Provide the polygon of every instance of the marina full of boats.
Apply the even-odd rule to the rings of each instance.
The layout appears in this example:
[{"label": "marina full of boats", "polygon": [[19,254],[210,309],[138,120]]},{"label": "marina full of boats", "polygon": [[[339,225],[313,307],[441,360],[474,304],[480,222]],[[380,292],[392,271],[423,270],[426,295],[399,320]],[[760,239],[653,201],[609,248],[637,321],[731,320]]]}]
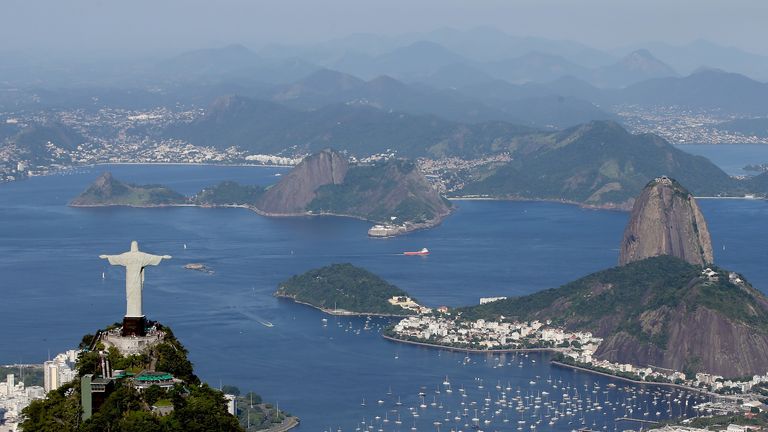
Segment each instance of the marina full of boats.
[{"label": "marina full of boats", "polygon": [[[430,382],[415,382],[405,385],[402,380],[394,380],[398,385],[375,389],[359,396],[356,405],[345,410],[359,413],[354,426],[345,418],[342,423],[334,425],[331,417],[324,432],[402,432],[433,431],[437,432],[554,430],[559,431],[614,431],[650,429],[662,421],[708,414],[712,396],[687,390],[651,385],[637,385],[618,380],[549,365],[550,355],[545,353],[474,354],[433,350],[436,356],[455,359],[454,378],[448,376],[436,377]],[[330,326],[353,336],[365,332],[380,332],[382,321],[368,318],[356,322],[352,320],[336,321]],[[394,361],[401,361],[404,375],[408,373],[408,361],[399,360],[399,350],[425,350],[430,348],[395,345]],[[324,319],[323,325],[328,326],[328,320]]]},{"label": "marina full of boats", "polygon": [[[606,430],[610,431],[648,429],[666,419],[696,415],[696,406],[709,401],[705,395],[678,390],[669,390],[656,387],[640,387],[615,383],[587,385],[574,385],[561,379],[537,376],[524,386],[501,382],[488,383],[479,377],[468,383],[451,382],[448,377],[432,385],[420,386],[416,393],[397,394],[391,388],[375,398],[362,398],[361,407],[366,413],[354,428],[354,432],[415,431],[423,430],[451,432],[474,431],[588,430]],[[522,356],[505,366],[523,365],[529,360]]]}]

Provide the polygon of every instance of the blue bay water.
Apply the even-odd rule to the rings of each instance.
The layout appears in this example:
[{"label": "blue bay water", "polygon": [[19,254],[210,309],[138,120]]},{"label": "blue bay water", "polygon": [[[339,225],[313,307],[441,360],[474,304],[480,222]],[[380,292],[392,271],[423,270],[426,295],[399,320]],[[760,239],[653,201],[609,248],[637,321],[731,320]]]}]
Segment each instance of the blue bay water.
[{"label": "blue bay water", "polygon": [[697,155],[706,157],[714,162],[722,169],[730,175],[753,175],[756,173],[742,170],[747,165],[768,163],[768,145],[762,144],[694,144],[692,145],[676,145],[678,149]]},{"label": "blue bay water", "polygon": [[[417,404],[420,387],[428,387],[428,398],[458,408],[458,397],[432,393],[448,375],[454,387],[465,385],[471,398],[482,400],[485,391],[477,388],[480,379],[491,393],[497,382],[528,393],[540,392],[549,387],[548,377],[585,392],[599,383],[602,398],[620,400],[636,392],[620,387],[604,394],[609,379],[549,366],[546,355],[514,356],[470,356],[390,343],[378,336],[381,320],[375,319],[366,327],[364,318],[331,318],[324,327],[321,312],[272,297],[277,284],[293,274],[330,263],[348,262],[365,267],[403,288],[430,306],[475,304],[482,296],[521,295],[552,287],[616,264],[619,240],[628,215],[621,212],[583,210],[573,206],[551,203],[460,201],[456,212],[437,228],[392,239],[369,239],[366,234],[369,223],[343,218],[265,218],[243,209],[166,208],[160,209],[103,208],[74,209],[65,204],[86,187],[104,168],[98,167],[69,175],[36,178],[0,186],[0,292],[2,296],[0,363],[44,361],[48,349],[53,353],[76,346],[81,336],[122,318],[125,309],[123,272],[98,259],[98,254],[123,252],[134,238],[149,252],[173,255],[173,260],[148,269],[144,298],[146,315],[170,326],[187,347],[199,375],[212,385],[233,384],[244,390],[253,390],[302,418],[301,430],[354,430],[363,418],[383,417],[398,395],[406,406]],[[768,290],[768,234],[764,229],[768,208],[765,201],[707,200],[700,202],[712,232],[717,264],[742,273],[759,289]],[[189,194],[225,178],[258,185],[274,182],[285,169],[237,167],[124,165],[108,167],[118,179],[139,183],[162,183]],[[614,429],[613,417],[626,412],[605,411],[585,413],[584,424]],[[415,420],[403,410],[403,429],[416,421],[420,429],[434,428],[436,407]],[[215,271],[210,275],[182,268],[189,262],[202,262]],[[400,252],[425,247],[433,251],[429,257],[403,257]],[[494,423],[493,429],[511,430],[518,426],[512,421],[509,425]],[[575,426],[561,421],[552,429],[569,430]],[[624,422],[619,429],[637,426]]]}]

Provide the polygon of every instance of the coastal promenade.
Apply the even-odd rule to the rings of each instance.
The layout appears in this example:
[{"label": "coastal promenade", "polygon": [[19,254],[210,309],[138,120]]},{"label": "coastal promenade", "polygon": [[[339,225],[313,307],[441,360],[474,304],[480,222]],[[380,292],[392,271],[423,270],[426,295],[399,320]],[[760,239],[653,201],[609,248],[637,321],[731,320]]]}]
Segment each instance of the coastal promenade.
[{"label": "coastal promenade", "polygon": [[[635,384],[667,387],[680,389],[695,392],[713,397],[725,399],[738,399],[739,395],[724,395],[708,391],[704,389],[671,383],[636,380],[580,366],[573,365],[561,362],[551,359],[550,363],[556,366],[585,372]],[[540,352],[561,353],[566,350],[563,348],[529,348],[507,349],[476,349],[464,348],[421,342],[404,340],[381,334],[384,339],[394,342],[445,350],[449,351],[482,354],[497,354],[523,352]]]},{"label": "coastal promenade", "polygon": [[478,349],[455,347],[444,345],[426,343],[401,339],[382,334],[383,338],[394,342],[426,347],[458,352],[475,353],[504,353],[527,352],[546,352],[561,353],[566,350],[563,348],[550,348],[546,347],[536,348],[524,348],[502,349]]},{"label": "coastal promenade", "polygon": [[645,385],[660,386],[680,389],[688,391],[696,392],[710,396],[726,399],[736,399],[743,398],[743,395],[724,395],[708,391],[709,390],[672,383],[658,382],[637,380],[620,376],[584,367],[569,364],[561,362],[555,360],[551,360],[550,363],[557,366],[565,368],[569,368],[594,374],[600,375],[635,384]]},{"label": "coastal promenade", "polygon": [[389,314],[366,312],[355,312],[342,309],[327,309],[305,302],[300,301],[289,295],[282,295],[275,293],[274,296],[281,299],[289,300],[295,303],[303,305],[319,310],[324,313],[335,316],[373,316],[378,317],[401,318],[409,317],[410,315]]},{"label": "coastal promenade", "polygon": [[286,417],[281,423],[271,426],[263,432],[285,432],[294,428],[300,425],[300,420],[296,417]]}]

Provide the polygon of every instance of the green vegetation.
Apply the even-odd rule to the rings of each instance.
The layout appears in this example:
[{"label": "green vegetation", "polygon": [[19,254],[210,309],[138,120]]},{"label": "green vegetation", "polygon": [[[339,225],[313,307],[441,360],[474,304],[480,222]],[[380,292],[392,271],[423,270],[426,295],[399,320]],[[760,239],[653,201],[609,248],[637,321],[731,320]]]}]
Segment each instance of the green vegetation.
[{"label": "green vegetation", "polygon": [[599,121],[538,138],[539,143],[532,151],[514,153],[516,160],[486,172],[475,172],[474,177],[459,194],[488,194],[492,196],[537,199],[563,200],[591,205],[624,205],[637,196],[650,179],[663,175],[676,178],[697,196],[731,195],[742,196],[748,192],[765,195],[768,189],[750,181],[733,179],[704,157],[692,155],[678,149],[659,137],[651,134],[632,135],[616,123]]},{"label": "green vegetation", "polygon": [[414,313],[389,303],[388,299],[395,296],[409,296],[406,292],[364,269],[356,267],[351,264],[334,264],[321,268],[308,271],[300,275],[294,276],[279,285],[275,295],[282,297],[287,297],[326,310],[333,310],[337,309],[359,314],[406,315]]},{"label": "green vegetation", "polygon": [[587,364],[581,363],[561,353],[558,353],[552,356],[552,361],[558,362],[567,365],[584,368],[609,375],[640,382],[644,381],[649,382],[657,382],[668,383],[669,381],[665,379],[656,377],[647,376],[647,380],[639,375],[634,373],[613,370],[591,364]]},{"label": "green vegetation", "polygon": [[[111,347],[106,351],[113,369],[118,370],[125,370],[134,374],[146,370],[153,370],[167,372],[189,384],[199,384],[200,380],[193,372],[193,367],[187,356],[187,351],[181,343],[176,339],[171,330],[167,327],[157,324],[159,329],[165,332],[165,339],[160,343],[153,346],[144,353],[124,357],[116,348]],[[105,350],[104,344],[98,343],[93,351],[85,352],[78,357],[77,368],[80,376],[87,374],[97,373],[99,368],[99,351]]]},{"label": "green vegetation", "polygon": [[678,424],[683,426],[706,429],[714,431],[721,431],[727,429],[728,425],[733,424],[747,426],[755,426],[763,428],[768,427],[768,413],[762,412],[753,413],[746,414],[738,414],[707,416],[695,417],[685,424],[674,419],[666,424]]},{"label": "green vegetation", "polygon": [[368,165],[351,166],[342,184],[330,184],[322,186],[316,190],[317,197],[308,205],[307,210],[319,213],[328,213],[358,216],[369,220],[388,223],[394,215],[397,223],[407,222],[422,223],[432,220],[437,216],[446,213],[451,204],[434,194],[430,185],[415,171],[416,167],[412,161],[400,160],[390,160],[390,161]]},{"label": "green vegetation", "polygon": [[134,206],[148,206],[182,204],[188,201],[186,197],[172,190],[160,185],[136,185],[121,182],[113,178],[111,174],[107,172],[101,176],[80,195],[71,201],[70,205],[77,206],[94,206],[111,205]]},{"label": "green vegetation", "polygon": [[216,101],[205,117],[191,123],[173,125],[161,132],[166,137],[183,139],[197,145],[218,147],[224,149],[235,145],[252,153],[277,154],[288,148],[296,148],[310,152],[320,151],[331,143],[337,148],[351,151],[358,155],[367,155],[379,153],[386,149],[396,150],[399,154],[407,157],[453,155],[473,157],[480,152],[504,151],[496,148],[517,137],[531,134],[535,129],[499,121],[476,123],[458,123],[430,115],[419,115],[386,111],[367,106],[343,104],[333,104],[314,110],[301,111],[291,109],[279,104],[236,96],[227,96]]},{"label": "green vegetation", "polygon": [[747,284],[737,285],[729,281],[727,272],[716,269],[718,276],[715,282],[701,276],[701,268],[669,256],[659,256],[595,273],[555,289],[549,289],[531,295],[504,300],[458,310],[464,319],[497,319],[502,316],[523,320],[542,319],[551,319],[555,324],[574,329],[596,330],[603,323],[611,322],[609,333],[625,332],[635,337],[638,341],[656,346],[662,349],[666,348],[668,334],[666,324],[673,311],[681,311],[693,312],[700,306],[720,313],[728,319],[745,324],[761,332],[768,332],[768,311],[758,303],[763,299],[761,294]]},{"label": "green vegetation", "polygon": [[[185,381],[166,390],[153,384],[142,392],[133,387],[129,378],[119,378],[115,380],[115,387],[101,406],[93,412],[92,418],[81,421],[81,391],[79,379],[49,393],[46,399],[34,401],[24,410],[25,420],[21,425],[22,431],[49,432],[94,432],[98,431],[141,432],[172,432],[245,431],[240,423],[244,418],[246,425],[248,419],[241,416],[239,411],[237,418],[227,413],[227,403],[222,392],[201,383],[194,373],[185,348],[174,336],[168,327],[160,327],[166,334],[164,341],[141,354],[129,356],[123,356],[113,348],[107,351],[108,358],[115,369],[126,369],[130,373],[154,368],[159,371],[168,372]],[[263,429],[286,418],[287,414],[279,412],[270,406],[261,404],[261,397],[252,393],[238,397],[244,409],[254,400],[254,410],[248,409],[251,414],[251,427],[248,431]],[[78,374],[98,373],[98,352],[92,351],[83,353],[78,361]],[[239,394],[235,387],[228,386],[226,390]],[[84,343],[89,343],[92,335],[83,338]],[[104,350],[103,346],[99,343],[96,350]],[[163,410],[155,412],[155,407]]]},{"label": "green vegetation", "polygon": [[33,386],[43,386],[44,376],[43,368],[39,365],[26,365],[21,367],[21,373],[19,366],[7,365],[9,366],[0,366],[0,380],[4,380],[7,374],[14,374],[16,382],[24,382],[26,387]]},{"label": "green vegetation", "polygon": [[212,187],[204,189],[197,194],[192,198],[192,202],[198,205],[208,205],[212,206],[221,205],[255,205],[257,201],[263,194],[264,188],[260,186],[248,185],[244,185],[231,181],[224,181]]},{"label": "green vegetation", "polygon": [[263,402],[261,396],[252,392],[242,395],[237,387],[231,386],[224,386],[222,389],[225,393],[237,395],[236,401],[237,411],[237,417],[240,424],[247,432],[256,431],[266,429],[291,417],[291,414],[279,410],[274,406]]},{"label": "green vegetation", "polygon": [[20,151],[19,157],[29,161],[34,165],[43,165],[53,163],[71,163],[71,159],[67,152],[73,150],[86,141],[84,137],[72,128],[61,123],[53,123],[44,124],[33,124],[23,129],[10,139]]},{"label": "green vegetation", "polygon": [[[392,160],[371,165],[361,165],[350,168],[342,184],[333,185],[312,186],[312,180],[300,179],[303,187],[310,186],[308,193],[315,192],[317,197],[305,208],[293,209],[289,211],[276,210],[275,213],[298,213],[303,214],[307,211],[352,216],[378,222],[390,222],[392,216],[396,217],[397,223],[411,222],[416,223],[432,222],[450,213],[451,204],[439,195],[416,168],[412,161]],[[225,181],[201,191],[189,198],[160,185],[134,185],[115,180],[110,173],[104,173],[82,193],[69,203],[73,206],[108,206],[113,205],[134,206],[193,205],[214,207],[219,206],[244,205],[270,212],[264,205],[265,188],[254,185],[242,185],[232,181]],[[289,197],[277,197],[276,202],[284,201]],[[295,189],[289,188],[291,193],[296,193]]]}]

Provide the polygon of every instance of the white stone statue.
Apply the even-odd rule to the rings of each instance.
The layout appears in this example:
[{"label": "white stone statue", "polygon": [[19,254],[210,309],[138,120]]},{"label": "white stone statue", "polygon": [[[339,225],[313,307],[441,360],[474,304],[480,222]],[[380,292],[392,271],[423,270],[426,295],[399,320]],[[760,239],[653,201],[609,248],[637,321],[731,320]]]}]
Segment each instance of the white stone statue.
[{"label": "white stone statue", "polygon": [[172,259],[170,255],[158,256],[149,254],[139,251],[138,245],[137,241],[131,241],[131,251],[116,255],[100,255],[100,259],[107,259],[111,265],[118,265],[126,267],[126,288],[127,308],[126,317],[143,317],[142,308],[142,297],[144,277],[144,267],[151,265],[156,266],[164,259]]}]

